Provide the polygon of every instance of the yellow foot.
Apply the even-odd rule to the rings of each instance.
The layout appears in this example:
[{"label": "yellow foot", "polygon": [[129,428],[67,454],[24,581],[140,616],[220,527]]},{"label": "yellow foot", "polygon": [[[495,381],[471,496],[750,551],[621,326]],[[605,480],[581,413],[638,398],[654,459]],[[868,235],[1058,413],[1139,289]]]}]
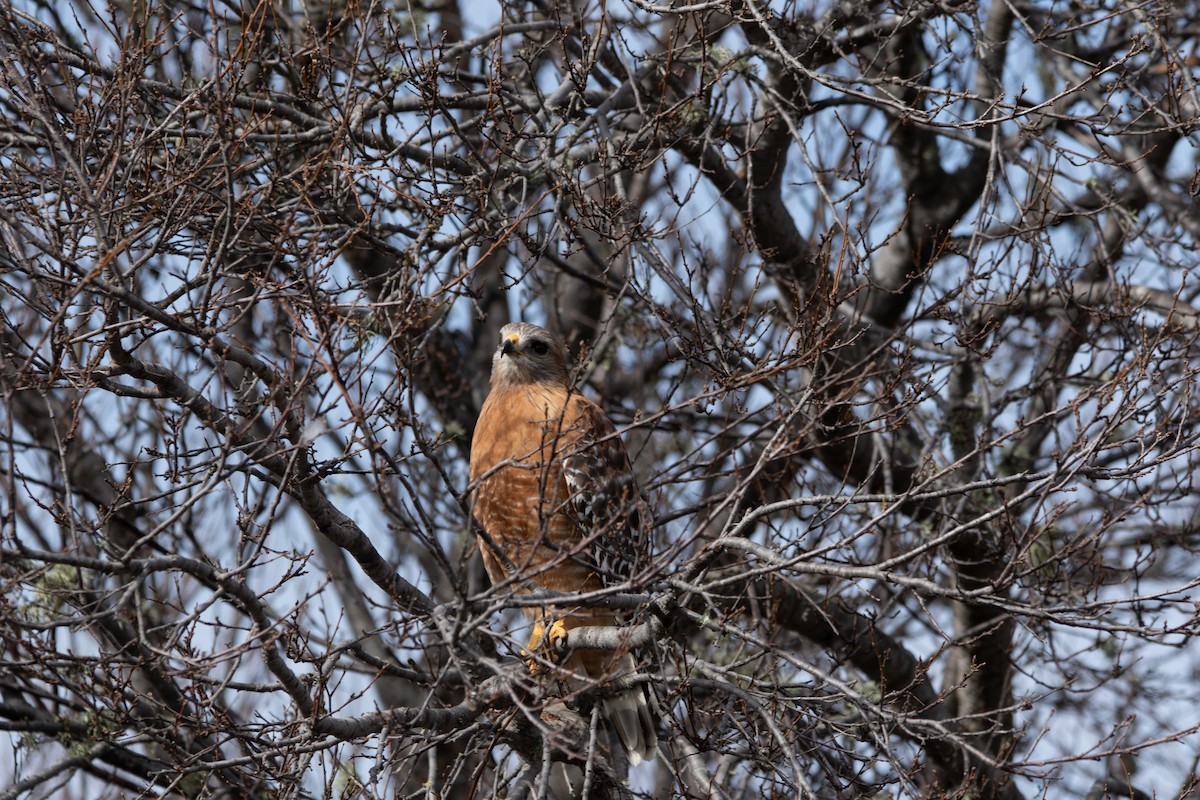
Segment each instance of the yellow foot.
[{"label": "yellow foot", "polygon": [[548,632],[540,621],[534,624],[530,640],[526,649],[521,652],[531,673],[539,672],[546,660],[556,663],[562,660],[567,651],[568,630],[561,620],[556,620],[551,625]]}]

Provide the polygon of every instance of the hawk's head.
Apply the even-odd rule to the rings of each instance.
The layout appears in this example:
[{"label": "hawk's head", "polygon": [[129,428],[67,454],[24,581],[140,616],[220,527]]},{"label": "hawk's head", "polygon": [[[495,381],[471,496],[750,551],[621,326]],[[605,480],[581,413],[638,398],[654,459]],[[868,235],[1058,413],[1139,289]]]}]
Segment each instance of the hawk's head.
[{"label": "hawk's head", "polygon": [[502,326],[500,333],[500,343],[493,357],[492,375],[491,379],[493,386],[501,385],[542,384],[567,387],[568,383],[565,347],[557,337],[538,326],[523,321]]}]

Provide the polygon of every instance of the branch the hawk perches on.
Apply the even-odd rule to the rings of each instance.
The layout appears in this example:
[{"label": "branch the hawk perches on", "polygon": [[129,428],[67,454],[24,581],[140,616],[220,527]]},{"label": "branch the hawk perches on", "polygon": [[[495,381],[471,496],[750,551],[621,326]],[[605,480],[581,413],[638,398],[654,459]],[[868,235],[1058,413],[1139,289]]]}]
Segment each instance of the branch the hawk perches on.
[{"label": "branch the hawk perches on", "polygon": [[[493,358],[491,389],[480,414],[471,448],[470,477],[474,488],[473,515],[487,535],[479,537],[483,561],[493,584],[512,579],[514,592],[591,593],[626,581],[647,545],[651,514],[638,489],[627,453],[611,421],[597,405],[570,389],[564,345],[548,331],[528,323],[513,323],[501,328],[501,342]],[[656,722],[645,686],[636,686],[604,698],[601,709],[634,765],[657,754]],[[525,610],[534,624],[528,651],[534,652],[548,641],[552,648],[575,627],[619,624],[612,611],[598,608],[560,606]],[[578,649],[560,667],[583,681],[622,681],[636,672],[633,655]]]}]

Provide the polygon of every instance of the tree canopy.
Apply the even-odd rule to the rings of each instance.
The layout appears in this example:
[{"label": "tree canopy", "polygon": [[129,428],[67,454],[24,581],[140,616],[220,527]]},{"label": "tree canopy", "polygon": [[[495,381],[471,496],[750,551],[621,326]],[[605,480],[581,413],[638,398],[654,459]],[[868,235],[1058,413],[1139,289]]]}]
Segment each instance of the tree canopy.
[{"label": "tree canopy", "polygon": [[[0,797],[215,797],[1143,798],[1195,796],[1200,735],[1200,541],[1197,245],[1200,238],[1200,3],[1117,0],[563,2],[217,2],[0,0],[0,582],[0,723],[11,744]],[[547,326],[569,344],[573,382],[618,424],[655,517],[651,566],[588,602],[624,609],[629,620],[571,643],[635,649],[661,710],[660,758],[630,770],[595,719],[602,683],[563,699],[551,675],[530,673],[521,659],[520,597],[487,582],[476,549],[466,460],[500,326],[518,318]]]}]

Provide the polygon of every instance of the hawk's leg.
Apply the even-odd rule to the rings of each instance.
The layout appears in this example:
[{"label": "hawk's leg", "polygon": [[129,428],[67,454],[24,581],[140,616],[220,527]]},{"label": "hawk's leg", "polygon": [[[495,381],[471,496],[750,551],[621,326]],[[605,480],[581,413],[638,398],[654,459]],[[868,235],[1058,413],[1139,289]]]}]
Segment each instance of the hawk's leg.
[{"label": "hawk's leg", "polygon": [[540,661],[547,660],[556,663],[560,662],[567,652],[568,630],[561,620],[554,620],[548,630],[542,621],[534,623],[530,639],[526,649],[521,654],[527,657],[526,663],[531,672],[538,672],[542,667]]}]

